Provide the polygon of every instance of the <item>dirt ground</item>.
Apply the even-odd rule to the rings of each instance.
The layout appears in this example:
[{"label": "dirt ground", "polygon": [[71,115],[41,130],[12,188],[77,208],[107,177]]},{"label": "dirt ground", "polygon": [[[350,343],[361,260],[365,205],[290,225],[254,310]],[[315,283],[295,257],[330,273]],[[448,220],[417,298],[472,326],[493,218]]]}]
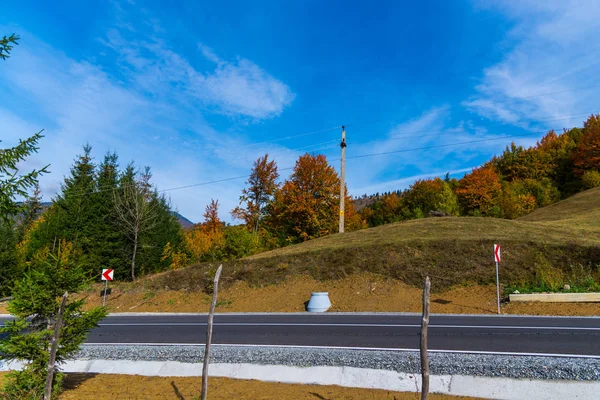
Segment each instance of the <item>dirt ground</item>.
[{"label": "dirt ground", "polygon": [[[110,399],[129,400],[164,399],[187,400],[199,399],[201,388],[201,377],[147,377],[131,375],[68,374],[65,379],[65,392],[57,399],[62,400],[99,400]],[[237,380],[222,378],[210,378],[209,383],[209,400],[252,399],[263,400],[300,399],[314,400],[325,399],[348,400],[352,399],[361,400],[417,400],[421,396],[415,393],[405,393],[368,389],[345,388],[337,386],[328,386],[306,385],[274,383],[248,380]],[[452,399],[471,399],[473,398],[431,394],[429,398],[433,400]],[[4,377],[0,373],[0,386]]]},{"label": "dirt ground", "polygon": [[[332,303],[331,312],[421,312],[421,290],[396,280],[386,279],[376,275],[364,273],[354,275],[338,281],[320,282],[306,276],[298,276],[290,278],[279,284],[258,288],[239,282],[228,288],[219,291],[218,312],[305,312],[305,304],[309,299],[312,291],[328,291]],[[126,283],[113,283],[109,285],[113,293],[107,297],[107,305],[112,313],[127,312],[208,312],[211,297],[201,292],[171,291],[159,291],[145,289]],[[431,309],[433,313],[481,314],[496,314],[496,289],[494,285],[486,286],[473,285],[456,287],[444,292],[432,294]],[[502,305],[502,314],[586,316],[600,315],[600,303],[535,303],[506,303]],[[102,304],[102,299],[99,295],[103,285],[97,284],[85,294],[88,307]],[[4,302],[0,306],[0,313],[6,312]]]}]

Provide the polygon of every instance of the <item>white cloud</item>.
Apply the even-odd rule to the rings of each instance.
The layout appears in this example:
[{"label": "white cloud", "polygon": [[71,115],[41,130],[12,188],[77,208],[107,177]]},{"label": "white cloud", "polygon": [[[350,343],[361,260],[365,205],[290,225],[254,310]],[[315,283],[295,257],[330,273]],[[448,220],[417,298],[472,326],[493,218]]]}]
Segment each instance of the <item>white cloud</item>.
[{"label": "white cloud", "polygon": [[[600,2],[593,0],[588,1],[570,0],[552,2],[531,1],[481,2],[480,6],[497,9],[515,22],[515,28],[508,36],[511,43],[516,43],[500,62],[485,69],[475,94],[463,104],[466,108],[492,120],[499,120],[530,129],[540,128],[530,124],[532,120],[597,111],[600,106],[600,100],[591,86],[598,85],[597,72],[600,68],[600,54],[595,44],[600,31]],[[568,127],[581,124],[581,116],[564,119],[559,123],[548,122],[543,127],[554,127],[558,124]]]},{"label": "white cloud", "polygon": [[255,118],[265,118],[278,115],[282,112],[283,108],[292,102],[294,95],[285,84],[275,79],[251,61],[245,59],[241,59],[234,63],[223,63],[213,73],[206,76],[204,80],[200,80],[198,92],[199,96],[205,97],[210,101],[217,103],[225,113],[246,115]]},{"label": "white cloud", "polygon": [[122,63],[122,67],[130,70],[135,76],[135,82],[140,88],[149,93],[163,93],[167,87],[190,95],[190,101],[203,104],[212,110],[226,115],[248,117],[259,120],[270,118],[280,115],[286,107],[291,104],[295,96],[288,86],[248,59],[242,58],[232,61],[223,60],[210,48],[202,44],[198,44],[198,49],[205,59],[211,63],[207,66],[194,66],[185,58],[171,49],[165,41],[153,34],[143,40],[135,39],[125,39],[123,35],[133,36],[130,32],[120,32],[113,28],[101,42],[116,52]]},{"label": "white cloud", "polygon": [[[42,191],[46,201],[57,192],[75,157],[82,152],[82,144],[92,143],[94,160],[100,163],[105,152],[117,150],[122,167],[133,159],[138,166],[149,165],[153,171],[153,180],[160,190],[248,174],[255,158],[268,152],[284,165],[292,164],[298,153],[281,146],[267,144],[256,146],[240,155],[235,149],[248,144],[242,136],[217,131],[206,120],[205,116],[214,112],[251,121],[275,117],[291,104],[294,95],[285,84],[248,59],[239,58],[232,62],[220,59],[212,49],[202,46],[198,50],[209,64],[193,66],[184,56],[173,51],[161,35],[160,25],[155,19],[147,23],[152,32],[145,36],[136,30],[145,26],[143,21],[132,25],[121,7],[117,7],[118,15],[114,26],[100,42],[103,48],[93,60],[77,59],[19,29],[24,40],[8,62],[4,63],[0,84],[15,101],[27,102],[27,116],[20,115],[16,102],[6,102],[0,110],[2,146],[7,146],[45,127],[46,136],[41,143],[41,150],[24,164],[23,168],[38,168],[49,163],[51,172],[41,180]],[[205,185],[166,192],[175,207],[192,221],[201,221],[205,206],[213,197],[220,200],[222,218],[229,220],[228,213],[236,204],[245,180],[241,179],[210,185]]]}]

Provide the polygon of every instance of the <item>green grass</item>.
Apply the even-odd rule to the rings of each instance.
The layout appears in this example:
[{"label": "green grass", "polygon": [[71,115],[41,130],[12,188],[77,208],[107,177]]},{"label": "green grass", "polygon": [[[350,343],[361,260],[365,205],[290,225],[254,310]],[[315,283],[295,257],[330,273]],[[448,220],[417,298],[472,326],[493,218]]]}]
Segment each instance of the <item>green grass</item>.
[{"label": "green grass", "polygon": [[[431,276],[433,289],[440,290],[454,285],[494,283],[495,271],[493,256],[493,243],[502,244],[503,258],[500,268],[501,279],[512,287],[559,287],[574,277],[586,282],[599,280],[600,250],[600,189],[593,189],[535,212],[518,220],[506,220],[478,217],[453,217],[412,220],[354,232],[330,236],[260,254],[240,260],[223,263],[222,285],[226,286],[239,279],[255,286],[274,284],[291,275],[306,274],[321,280],[338,279],[357,272],[371,272],[421,287],[425,275]],[[148,284],[157,288],[208,290],[216,265],[205,263],[167,272],[151,278]]]}]

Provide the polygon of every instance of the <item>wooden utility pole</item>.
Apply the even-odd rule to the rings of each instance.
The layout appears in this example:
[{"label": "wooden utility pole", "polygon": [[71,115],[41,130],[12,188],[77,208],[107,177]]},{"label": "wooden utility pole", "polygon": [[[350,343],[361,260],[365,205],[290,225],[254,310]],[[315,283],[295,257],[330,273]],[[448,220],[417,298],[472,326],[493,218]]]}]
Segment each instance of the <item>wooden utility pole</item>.
[{"label": "wooden utility pole", "polygon": [[44,395],[44,400],[51,400],[52,390],[52,385],[55,369],[55,364],[56,356],[60,334],[60,330],[62,326],[62,321],[68,295],[66,291],[62,297],[62,301],[60,305],[56,321],[55,320],[54,331],[53,336],[51,340],[51,347],[49,359],[48,364],[48,369],[45,388]]},{"label": "wooden utility pole", "polygon": [[420,345],[421,373],[422,379],[421,396],[421,400],[427,400],[429,392],[429,367],[428,356],[427,341],[430,307],[430,280],[427,275],[425,282],[423,293],[423,308],[421,332]]},{"label": "wooden utility pole", "polygon": [[340,145],[341,147],[341,169],[340,192],[340,208],[339,229],[339,233],[344,233],[344,222],[345,200],[345,153],[347,145],[346,142],[346,135],[345,128],[346,127],[342,126],[342,140]]},{"label": "wooden utility pole", "polygon": [[207,332],[203,365],[202,383],[201,400],[207,400],[208,382],[208,369],[210,354],[210,348],[212,336],[213,324],[213,318],[216,305],[217,301],[218,291],[218,284],[220,276],[222,269],[222,265],[220,265],[217,271],[214,279],[213,290],[213,295],[208,317]]}]

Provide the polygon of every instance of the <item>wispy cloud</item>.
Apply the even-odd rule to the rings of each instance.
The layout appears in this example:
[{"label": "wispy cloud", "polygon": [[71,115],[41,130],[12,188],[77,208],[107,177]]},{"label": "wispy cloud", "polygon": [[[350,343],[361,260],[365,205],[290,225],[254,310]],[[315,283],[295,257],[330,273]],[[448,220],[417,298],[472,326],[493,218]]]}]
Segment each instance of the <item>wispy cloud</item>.
[{"label": "wispy cloud", "polygon": [[[155,182],[161,190],[248,174],[253,160],[266,152],[275,153],[282,163],[291,164],[298,153],[272,144],[256,146],[241,156],[231,150],[246,144],[246,139],[215,129],[206,118],[216,113],[252,121],[276,117],[292,102],[294,95],[288,86],[248,59],[239,58],[231,62],[219,58],[209,48],[198,48],[208,63],[193,67],[187,58],[171,49],[161,36],[158,21],[146,21],[151,30],[147,35],[134,31],[140,24],[132,25],[121,15],[100,41],[103,48],[93,60],[72,57],[21,29],[22,43],[10,60],[2,65],[0,102],[6,106],[0,107],[2,145],[10,145],[42,128],[46,128],[40,152],[29,160],[23,168],[37,167],[50,163],[52,173],[41,181],[43,194],[47,200],[56,193],[73,160],[86,142],[91,142],[96,162],[100,161],[106,151],[118,150],[122,165],[133,159],[138,166],[149,165],[153,168]],[[173,199],[173,205],[192,220],[200,220],[206,204],[213,198],[219,198],[222,206],[221,214],[228,221],[227,212],[236,205],[244,179],[222,183],[166,192]],[[27,102],[27,115],[19,114],[18,102]]]},{"label": "wispy cloud", "polygon": [[[541,2],[533,0],[514,2],[477,2],[479,6],[498,10],[516,22],[507,39],[511,48],[500,62],[485,69],[480,83],[475,89],[475,94],[463,103],[466,108],[491,120],[499,120],[535,130],[530,122],[541,118],[595,111],[600,105],[600,101],[593,86],[600,85],[597,73],[600,68],[600,55],[596,39],[600,33],[600,3],[595,0],[584,1],[568,0],[557,2]],[[562,122],[566,128],[580,123],[580,116]]]},{"label": "wispy cloud", "polygon": [[114,51],[121,63],[121,67],[129,71],[134,83],[142,90],[148,93],[162,93],[169,88],[188,95],[190,103],[201,104],[213,111],[234,117],[239,116],[261,119],[271,118],[280,115],[286,107],[291,104],[295,96],[288,86],[248,59],[239,57],[235,60],[231,61],[221,59],[214,50],[202,44],[198,44],[198,52],[210,63],[195,67],[186,58],[172,50],[165,41],[153,33],[142,40],[136,39],[136,33],[128,30],[119,30],[115,28],[110,30],[105,38],[100,41]]}]

